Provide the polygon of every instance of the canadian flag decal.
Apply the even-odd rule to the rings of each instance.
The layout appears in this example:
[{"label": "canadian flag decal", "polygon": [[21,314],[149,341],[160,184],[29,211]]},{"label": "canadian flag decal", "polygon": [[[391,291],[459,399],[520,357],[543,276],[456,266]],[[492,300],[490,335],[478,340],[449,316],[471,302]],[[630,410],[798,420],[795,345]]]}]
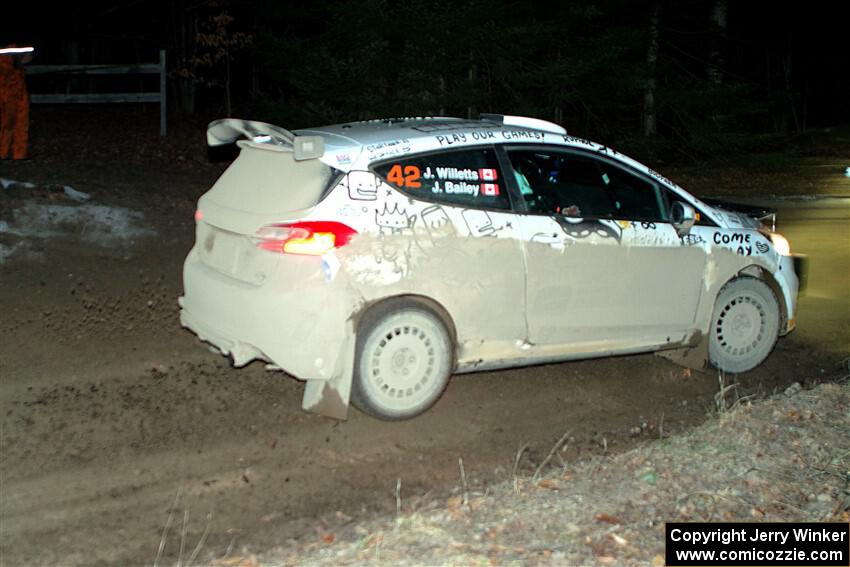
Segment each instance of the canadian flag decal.
[{"label": "canadian flag decal", "polygon": [[[486,196],[499,196],[499,184],[486,183],[481,185],[481,193]],[[486,171],[493,171],[495,175],[495,170],[483,170]]]},{"label": "canadian flag decal", "polygon": [[496,181],[498,178],[497,169],[480,169],[478,170],[480,181]]}]

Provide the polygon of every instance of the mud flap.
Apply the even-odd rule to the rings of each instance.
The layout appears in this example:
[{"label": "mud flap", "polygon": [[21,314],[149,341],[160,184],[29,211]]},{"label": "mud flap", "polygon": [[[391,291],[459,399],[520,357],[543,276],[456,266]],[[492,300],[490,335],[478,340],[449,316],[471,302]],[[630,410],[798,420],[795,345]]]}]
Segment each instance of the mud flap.
[{"label": "mud flap", "polygon": [[356,340],[353,323],[348,320],[345,341],[336,365],[336,371],[330,380],[307,380],[302,401],[302,408],[307,411],[342,420],[347,419],[353,376],[355,346]]},{"label": "mud flap", "polygon": [[656,351],[656,356],[663,357],[679,365],[699,371],[707,371],[709,358],[708,355],[708,340],[704,338],[698,342],[695,346],[668,350]]}]

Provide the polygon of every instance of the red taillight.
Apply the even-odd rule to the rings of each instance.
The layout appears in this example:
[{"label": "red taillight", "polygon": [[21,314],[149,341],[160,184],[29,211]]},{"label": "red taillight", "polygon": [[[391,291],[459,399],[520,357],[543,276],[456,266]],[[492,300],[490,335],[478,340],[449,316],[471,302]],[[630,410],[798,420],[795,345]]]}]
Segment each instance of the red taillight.
[{"label": "red taillight", "polygon": [[347,225],[333,221],[306,221],[294,223],[275,224],[262,227],[257,233],[259,239],[258,246],[263,249],[281,253],[307,255],[320,255],[345,245],[357,232]]},{"label": "red taillight", "polygon": [[197,209],[194,214],[194,218],[196,222],[200,222],[203,218],[203,214],[202,210],[198,209]]}]

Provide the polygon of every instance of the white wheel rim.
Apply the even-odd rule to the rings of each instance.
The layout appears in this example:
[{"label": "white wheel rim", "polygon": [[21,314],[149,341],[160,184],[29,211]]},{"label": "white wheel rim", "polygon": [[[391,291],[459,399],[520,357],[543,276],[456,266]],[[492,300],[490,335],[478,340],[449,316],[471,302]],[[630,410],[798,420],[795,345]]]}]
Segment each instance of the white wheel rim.
[{"label": "white wheel rim", "polygon": [[715,323],[715,340],[722,351],[729,356],[736,358],[747,358],[764,343],[766,326],[766,313],[764,307],[757,297],[750,295],[738,295],[728,301],[718,314]]},{"label": "white wheel rim", "polygon": [[365,384],[373,398],[386,407],[398,411],[411,409],[431,400],[435,389],[440,387],[439,374],[441,369],[444,346],[437,339],[439,332],[429,320],[419,317],[413,320],[408,316],[388,320],[371,334],[364,346],[365,368],[362,368]]}]

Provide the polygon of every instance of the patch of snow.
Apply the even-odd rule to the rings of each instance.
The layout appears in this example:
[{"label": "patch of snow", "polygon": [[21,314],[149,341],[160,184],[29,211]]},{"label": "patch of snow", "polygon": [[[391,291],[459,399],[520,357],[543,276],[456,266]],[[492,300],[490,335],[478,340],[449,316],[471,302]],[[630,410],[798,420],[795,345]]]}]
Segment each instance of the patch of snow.
[{"label": "patch of snow", "polygon": [[60,236],[77,236],[88,242],[106,246],[125,242],[129,239],[154,235],[155,231],[142,225],[145,216],[140,212],[121,207],[112,207],[92,204],[78,205],[43,204],[30,201],[13,211],[13,222],[0,224],[0,231],[23,237],[46,238]]},{"label": "patch of snow", "polygon": [[66,185],[63,189],[65,196],[74,201],[79,202],[84,202],[90,200],[90,195],[86,193],[76,190],[71,187]]},{"label": "patch of snow", "polygon": [[32,188],[36,187],[36,185],[32,183],[28,182],[20,182],[15,180],[0,178],[0,184],[4,190],[11,187]]},{"label": "patch of snow", "polygon": [[0,243],[0,264],[3,264],[15,251],[18,246],[17,244],[14,246],[10,247]]}]

